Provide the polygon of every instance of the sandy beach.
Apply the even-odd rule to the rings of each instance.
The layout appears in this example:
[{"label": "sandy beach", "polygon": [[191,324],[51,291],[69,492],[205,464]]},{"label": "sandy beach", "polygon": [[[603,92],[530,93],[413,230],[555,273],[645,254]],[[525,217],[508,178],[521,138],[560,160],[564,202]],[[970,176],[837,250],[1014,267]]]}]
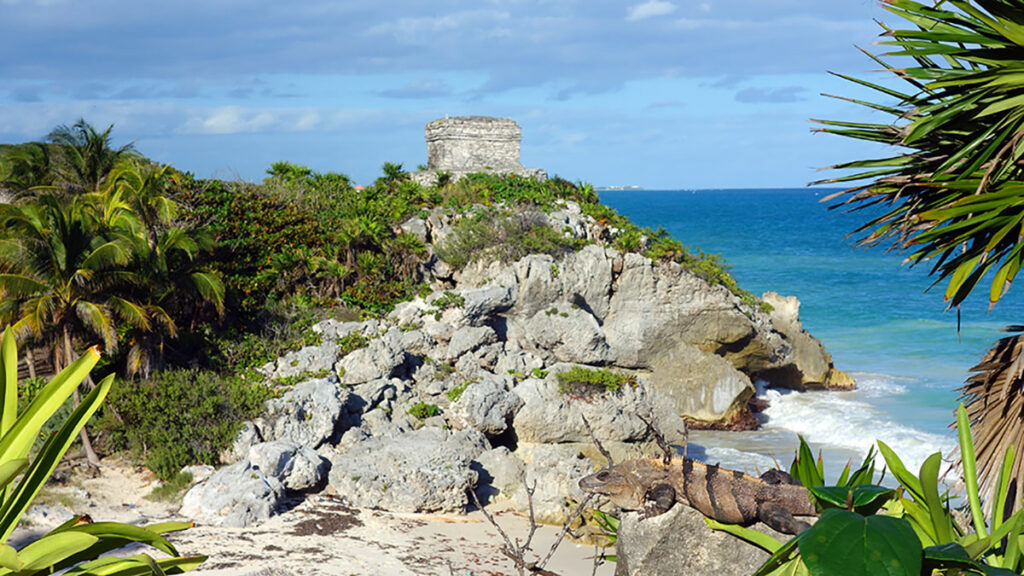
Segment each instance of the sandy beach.
[{"label": "sandy beach", "polygon": [[[247,528],[225,528],[201,525],[169,537],[182,555],[203,554],[210,558],[194,573],[226,576],[308,574],[360,576],[381,575],[428,575],[489,576],[517,574],[513,563],[501,553],[502,538],[479,511],[463,515],[401,514],[351,508],[335,496],[323,493],[289,501],[290,509],[261,524]],[[64,484],[48,486],[40,499],[59,511],[61,507],[89,515],[96,521],[117,521],[139,524],[177,519],[178,504],[152,501],[146,497],[158,483],[149,471],[116,459],[106,459],[95,478],[79,472],[71,473]],[[593,546],[563,541],[546,568],[564,576],[593,574]],[[488,506],[488,510],[511,538],[526,539],[530,522],[499,502]],[[541,525],[534,537],[532,560],[546,556],[561,528]],[[47,520],[34,513],[31,526],[19,528],[11,540],[24,541],[60,522],[59,513]],[[599,566],[595,574],[609,576],[614,573],[614,563]]]}]

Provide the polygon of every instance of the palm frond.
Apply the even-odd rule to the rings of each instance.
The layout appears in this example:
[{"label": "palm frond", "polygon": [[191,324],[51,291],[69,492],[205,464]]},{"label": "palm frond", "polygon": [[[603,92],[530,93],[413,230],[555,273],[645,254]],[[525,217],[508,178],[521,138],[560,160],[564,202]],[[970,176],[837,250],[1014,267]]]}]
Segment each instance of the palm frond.
[{"label": "palm frond", "polygon": [[117,347],[117,337],[114,323],[110,310],[104,306],[85,300],[80,300],[75,304],[74,311],[79,320],[96,335],[100,337],[105,347],[111,351],[115,351]]},{"label": "palm frond", "polygon": [[[983,498],[989,498],[993,493],[1006,447],[1012,444],[1018,448],[1024,435],[1024,334],[1018,334],[1000,339],[973,368],[965,386],[959,389],[966,408],[974,441]],[[1016,486],[1013,509],[1020,509],[1024,490],[1024,460],[1017,458],[1013,465],[1012,479]],[[1009,327],[1018,330],[1024,327]]]}]

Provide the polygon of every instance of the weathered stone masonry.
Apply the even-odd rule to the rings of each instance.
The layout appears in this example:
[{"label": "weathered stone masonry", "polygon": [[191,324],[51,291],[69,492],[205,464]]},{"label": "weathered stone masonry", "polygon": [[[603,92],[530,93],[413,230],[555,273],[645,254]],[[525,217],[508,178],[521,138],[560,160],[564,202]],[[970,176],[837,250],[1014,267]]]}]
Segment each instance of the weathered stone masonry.
[{"label": "weathered stone masonry", "polygon": [[464,116],[439,119],[428,123],[425,128],[428,162],[426,170],[412,175],[415,180],[425,185],[434,184],[439,172],[446,172],[454,181],[467,174],[477,172],[509,173],[535,177],[544,181],[548,175],[542,170],[527,170],[520,162],[521,129],[514,120],[481,116]]}]

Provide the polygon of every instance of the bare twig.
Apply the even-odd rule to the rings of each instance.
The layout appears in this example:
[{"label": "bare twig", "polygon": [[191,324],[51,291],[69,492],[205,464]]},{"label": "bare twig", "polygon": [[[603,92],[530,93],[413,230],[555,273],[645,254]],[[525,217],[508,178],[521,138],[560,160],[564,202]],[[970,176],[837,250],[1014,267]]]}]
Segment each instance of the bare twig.
[{"label": "bare twig", "polygon": [[672,446],[668,443],[663,434],[653,423],[654,420],[653,409],[649,409],[647,417],[637,414],[637,415],[646,425],[648,430],[655,439],[657,444],[663,453],[663,461],[665,465],[670,464],[673,457],[676,453]]},{"label": "bare twig", "polygon": [[572,524],[581,517],[582,513],[586,506],[593,497],[593,494],[587,494],[577,507],[575,512],[565,523],[562,530],[551,547],[548,553],[540,563],[540,566],[546,566],[565,536],[570,533]]},{"label": "bare twig", "polygon": [[607,461],[607,467],[610,468],[614,465],[613,459],[610,453],[605,448],[597,438],[585,416],[581,414],[582,421],[588,433],[598,450]]},{"label": "bare twig", "polygon": [[538,526],[535,521],[532,498],[536,485],[532,488],[526,485],[530,514],[530,531],[525,542],[521,546],[517,538],[515,543],[494,519],[481,503],[474,490],[470,490],[473,501],[487,520],[498,532],[504,541],[504,545],[499,552],[511,560],[515,566],[519,575],[524,576],[528,573],[533,575],[544,576],[559,576],[558,574],[544,569],[543,564],[535,561],[527,561],[525,557],[526,552],[530,550],[531,543]]}]

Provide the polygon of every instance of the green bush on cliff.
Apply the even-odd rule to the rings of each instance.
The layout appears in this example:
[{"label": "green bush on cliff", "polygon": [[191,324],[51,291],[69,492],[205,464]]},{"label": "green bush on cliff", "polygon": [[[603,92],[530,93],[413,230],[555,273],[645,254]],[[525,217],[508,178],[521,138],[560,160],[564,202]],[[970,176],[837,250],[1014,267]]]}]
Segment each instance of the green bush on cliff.
[{"label": "green bush on cliff", "polygon": [[474,173],[440,189],[439,193],[443,199],[443,204],[458,210],[477,204],[490,205],[499,204],[536,207],[549,211],[555,207],[558,200],[568,200],[580,203],[590,203],[599,201],[591,185],[583,184],[574,184],[566,180],[556,177],[543,181],[539,181],[533,178],[511,174]]},{"label": "green bush on cliff", "polygon": [[503,262],[512,262],[531,254],[548,254],[556,257],[581,248],[585,242],[565,235],[549,227],[542,215],[528,210],[503,211],[493,208],[478,211],[459,220],[454,226],[453,233],[435,248],[437,255],[448,264],[456,268],[462,268],[470,262],[482,259],[496,259]]}]

